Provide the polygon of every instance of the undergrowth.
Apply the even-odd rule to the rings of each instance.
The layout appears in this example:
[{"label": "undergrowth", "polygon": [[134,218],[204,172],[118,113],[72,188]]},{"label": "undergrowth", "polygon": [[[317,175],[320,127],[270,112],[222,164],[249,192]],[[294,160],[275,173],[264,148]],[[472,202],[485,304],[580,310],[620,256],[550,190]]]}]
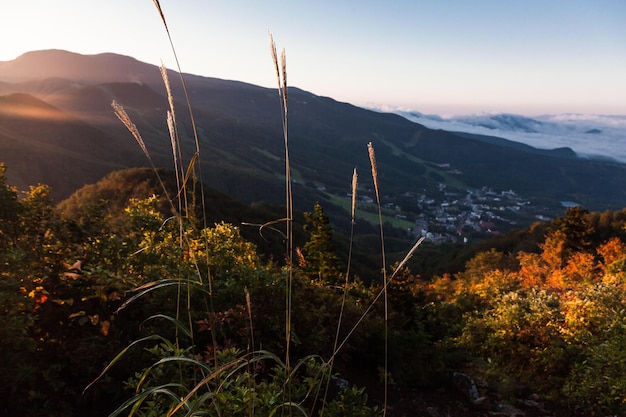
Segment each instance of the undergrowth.
[{"label": "undergrowth", "polygon": [[[171,416],[213,415],[218,416],[327,415],[374,416],[386,414],[390,374],[388,370],[388,307],[387,284],[395,275],[387,276],[377,170],[373,145],[367,145],[379,210],[382,257],[382,285],[378,291],[365,295],[366,307],[355,309],[348,301],[359,297],[351,280],[351,243],[345,272],[340,280],[333,278],[342,294],[337,317],[327,319],[335,328],[332,346],[318,346],[319,352],[303,354],[306,350],[315,349],[315,344],[302,350],[298,335],[314,329],[298,329],[303,317],[294,317],[294,300],[304,299],[298,292],[307,280],[295,263],[307,263],[300,249],[293,245],[293,201],[288,128],[288,93],[286,55],[284,49],[279,57],[270,32],[270,49],[278,86],[279,114],[282,123],[285,167],[285,216],[259,226],[259,233],[270,231],[283,239],[285,247],[284,266],[278,269],[263,266],[251,245],[241,238],[237,227],[222,223],[209,228],[205,217],[204,196],[195,191],[202,190],[201,153],[192,108],[165,16],[159,2],[155,0],[155,4],[170,41],[184,93],[196,151],[191,155],[183,155],[176,111],[167,69],[163,65],[161,71],[170,107],[166,115],[171,145],[177,192],[170,195],[137,128],[120,103],[112,102],[115,113],[136,140],[150,163],[169,205],[171,216],[164,219],[153,208],[156,201],[137,201],[129,213],[142,227],[142,240],[133,255],[145,269],[134,271],[145,277],[159,277],[143,283],[118,309],[118,314],[132,305],[161,292],[172,295],[164,298],[175,304],[146,318],[144,325],[147,329],[155,322],[170,324],[132,342],[112,360],[86,390],[97,384],[133,350],[142,349],[151,358],[143,369],[139,369],[124,383],[133,394],[110,415]],[[384,345],[381,375],[385,395],[381,407],[372,406],[364,389],[349,384],[335,372],[335,362],[382,297],[384,308]],[[278,327],[283,327],[282,343],[264,349],[254,334],[275,332]],[[261,302],[269,287],[271,308],[276,309],[276,296],[282,293],[284,300],[284,313],[281,326],[276,325],[279,315]],[[355,221],[357,175],[355,168],[352,180],[352,231]],[[271,317],[275,321],[268,325],[255,323],[255,317]],[[400,269],[422,241],[418,242],[396,270]]]}]

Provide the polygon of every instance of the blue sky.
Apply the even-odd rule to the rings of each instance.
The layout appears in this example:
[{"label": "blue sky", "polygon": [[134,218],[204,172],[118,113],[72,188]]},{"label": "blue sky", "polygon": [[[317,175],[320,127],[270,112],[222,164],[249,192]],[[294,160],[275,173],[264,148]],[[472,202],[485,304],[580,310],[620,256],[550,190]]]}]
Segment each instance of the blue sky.
[{"label": "blue sky", "polygon": [[[237,80],[270,87],[275,85],[266,31],[271,31],[279,48],[285,47],[287,54],[289,83],[314,93],[358,105],[394,109],[398,108],[445,115],[487,112],[509,112],[530,115],[553,113],[626,114],[626,0],[534,0],[350,1],[161,0],[183,72]],[[132,56],[142,61],[174,67],[174,59],[164,30],[152,0],[117,0],[97,1],[75,0],[12,0],[4,2],[0,22],[0,62],[12,59],[27,51],[53,48],[88,54],[114,52]]]}]

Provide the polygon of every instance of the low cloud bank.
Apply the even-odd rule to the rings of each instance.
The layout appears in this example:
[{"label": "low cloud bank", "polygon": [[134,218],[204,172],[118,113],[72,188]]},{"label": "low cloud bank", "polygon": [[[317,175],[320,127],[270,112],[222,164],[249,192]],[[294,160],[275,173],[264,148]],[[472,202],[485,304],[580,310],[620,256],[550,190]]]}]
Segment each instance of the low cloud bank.
[{"label": "low cloud bank", "polygon": [[571,114],[545,115],[532,118],[513,114],[480,114],[445,118],[435,115],[428,115],[417,112],[403,111],[393,111],[407,119],[433,129],[440,129],[448,131],[470,133],[494,136],[526,144],[541,149],[551,149],[565,147],[569,147],[582,157],[612,159],[626,164],[626,116],[608,115],[593,115]]}]

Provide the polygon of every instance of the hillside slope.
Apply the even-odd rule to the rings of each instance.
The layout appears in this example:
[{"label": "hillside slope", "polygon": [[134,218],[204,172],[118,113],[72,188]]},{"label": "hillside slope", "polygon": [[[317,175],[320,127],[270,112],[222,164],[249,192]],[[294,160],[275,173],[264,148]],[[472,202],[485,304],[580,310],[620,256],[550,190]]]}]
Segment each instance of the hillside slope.
[{"label": "hillside slope", "polygon": [[[407,192],[434,192],[442,182],[457,190],[486,186],[504,190],[512,189],[527,196],[557,206],[562,199],[576,201],[594,210],[619,209],[626,205],[626,168],[620,164],[579,159],[566,150],[541,151],[504,140],[494,140],[428,129],[396,115],[370,111],[292,87],[289,91],[289,139],[297,208],[308,209],[319,199],[329,205],[348,191],[353,167],[363,174],[370,172],[366,146],[369,141],[374,143],[383,193],[392,196]],[[170,167],[172,158],[165,120],[167,101],[158,68],[129,57],[112,54],[84,56],[63,51],[39,51],[26,54],[12,61],[0,62],[0,96],[18,92],[30,94],[107,133],[107,139],[99,139],[95,133],[92,140],[109,149],[108,153],[95,148],[83,155],[123,166],[135,166],[139,163],[132,138],[115,118],[110,108],[113,98],[126,107],[158,166]],[[202,171],[207,184],[241,201],[267,200],[281,202],[284,197],[284,154],[277,94],[274,90],[243,83],[185,74],[201,151]],[[183,141],[183,159],[188,162],[194,150],[193,131],[178,76],[170,71],[179,128]],[[4,158],[9,166],[20,164],[31,151],[25,141]],[[372,196],[368,180],[362,179],[360,192]],[[42,169],[40,183],[50,168]],[[16,136],[14,132],[5,130],[5,137]],[[40,164],[35,157],[29,165]],[[67,197],[69,189],[59,193]],[[64,178],[72,175],[59,172]]]},{"label": "hillside slope", "polygon": [[[140,152],[127,141],[96,128],[32,96],[24,94],[0,95],[0,159],[8,165],[7,179],[21,189],[28,189],[29,185],[44,183],[51,186],[56,197],[64,196],[86,183],[96,181],[110,171],[139,163]],[[120,153],[126,154],[123,161],[117,157]]]}]

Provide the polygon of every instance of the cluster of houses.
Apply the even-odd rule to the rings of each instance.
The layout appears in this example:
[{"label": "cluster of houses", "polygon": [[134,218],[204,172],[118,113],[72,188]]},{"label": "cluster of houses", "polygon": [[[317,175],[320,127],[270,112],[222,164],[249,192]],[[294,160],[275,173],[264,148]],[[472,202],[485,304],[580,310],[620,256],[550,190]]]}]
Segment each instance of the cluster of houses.
[{"label": "cluster of houses", "polygon": [[[428,241],[435,243],[467,243],[525,227],[537,221],[549,221],[559,214],[561,209],[579,205],[577,202],[563,201],[551,207],[541,207],[512,190],[496,190],[488,186],[462,191],[450,190],[446,184],[440,183],[437,189],[422,192],[408,191],[398,196],[385,195],[382,199],[383,213],[387,218],[394,217],[405,227],[412,238],[424,237]],[[358,196],[360,208],[372,212],[377,212],[373,189],[367,189]],[[450,169],[449,164],[441,164],[440,167]],[[351,199],[351,193],[345,193],[345,199]],[[321,191],[326,191],[326,187],[317,187]],[[461,173],[455,170],[448,170],[452,173]]]},{"label": "cluster of houses", "polygon": [[[530,201],[520,196],[512,190],[496,191],[486,186],[475,190],[468,190],[464,193],[447,191],[445,184],[440,184],[437,197],[411,192],[407,192],[402,195],[404,207],[400,207],[394,203],[386,202],[385,208],[394,209],[396,218],[414,221],[414,226],[409,231],[415,238],[423,236],[429,241],[436,243],[451,242],[461,242],[465,243],[525,226],[533,220],[545,221],[551,219],[544,214],[537,214],[539,210],[531,205]],[[405,203],[413,201],[415,205],[409,208]]]},{"label": "cluster of houses", "polygon": [[416,196],[416,203],[420,213],[415,221],[415,226],[412,232],[416,237],[423,236],[428,240],[435,242],[456,242],[460,240],[467,243],[470,238],[500,233],[517,227],[520,216],[530,215],[532,210],[530,202],[518,195],[513,190],[501,191],[495,191],[488,187],[483,187],[476,190],[467,190],[464,195],[445,191],[445,185],[441,184],[444,198],[436,200],[423,194]]}]

